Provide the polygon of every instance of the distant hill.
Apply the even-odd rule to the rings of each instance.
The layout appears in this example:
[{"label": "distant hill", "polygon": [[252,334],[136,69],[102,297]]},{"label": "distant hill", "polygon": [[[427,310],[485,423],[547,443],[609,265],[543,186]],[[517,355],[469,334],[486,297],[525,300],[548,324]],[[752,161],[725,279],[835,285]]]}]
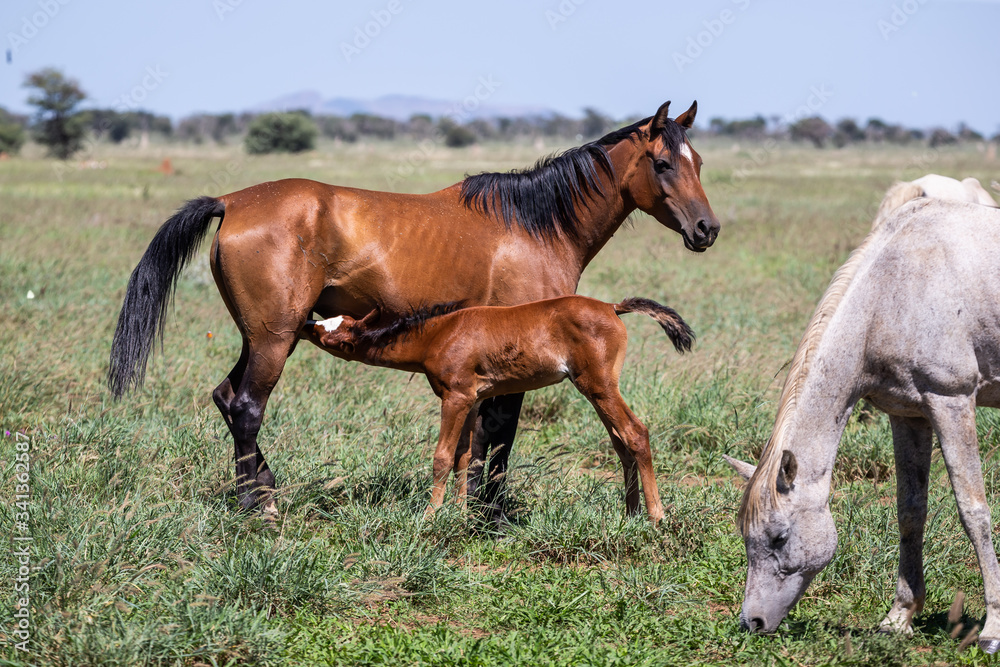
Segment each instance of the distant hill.
[{"label": "distant hill", "polygon": [[472,110],[464,108],[461,101],[451,101],[404,95],[385,95],[372,100],[336,97],[324,100],[321,94],[316,91],[301,91],[279,97],[252,107],[250,111],[259,113],[263,112],[305,109],[316,115],[350,116],[356,113],[365,113],[404,121],[416,114],[425,114],[436,117],[460,114],[460,120],[480,118],[540,116],[545,117],[556,115],[555,111],[543,107],[520,105],[503,105],[482,103]]}]

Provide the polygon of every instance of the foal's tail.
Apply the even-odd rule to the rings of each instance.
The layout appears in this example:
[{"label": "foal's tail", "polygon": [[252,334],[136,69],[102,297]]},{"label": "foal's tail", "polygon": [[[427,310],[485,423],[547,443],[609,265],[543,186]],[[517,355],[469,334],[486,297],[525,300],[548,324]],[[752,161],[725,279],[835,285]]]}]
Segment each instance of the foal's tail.
[{"label": "foal's tail", "polygon": [[212,218],[224,216],[225,206],[221,200],[206,196],[188,201],[159,229],[130,277],[112,344],[108,374],[108,384],[116,399],[131,388],[139,388],[143,382],[147,363],[155,336],[163,334],[166,311],[180,272],[209,230]]},{"label": "foal's tail", "polygon": [[633,312],[648,315],[658,322],[678,352],[682,353],[690,350],[695,337],[694,332],[676,311],[649,299],[634,297],[630,297],[613,306],[616,313],[621,314]]}]

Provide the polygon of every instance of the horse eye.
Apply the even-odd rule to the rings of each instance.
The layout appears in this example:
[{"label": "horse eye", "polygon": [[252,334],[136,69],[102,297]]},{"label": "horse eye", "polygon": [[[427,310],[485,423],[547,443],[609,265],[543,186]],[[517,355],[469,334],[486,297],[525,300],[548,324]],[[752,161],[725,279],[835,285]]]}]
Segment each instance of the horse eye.
[{"label": "horse eye", "polygon": [[667,161],[660,159],[654,160],[654,170],[658,173],[663,173],[667,171],[673,169]]},{"label": "horse eye", "polygon": [[788,537],[787,531],[771,539],[771,547],[774,549],[780,549],[787,543]]}]

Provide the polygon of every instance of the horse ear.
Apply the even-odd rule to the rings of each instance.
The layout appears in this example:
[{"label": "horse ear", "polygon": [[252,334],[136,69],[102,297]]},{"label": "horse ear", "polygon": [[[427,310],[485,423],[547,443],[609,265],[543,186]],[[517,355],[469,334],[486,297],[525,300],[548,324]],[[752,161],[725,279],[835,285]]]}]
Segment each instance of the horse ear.
[{"label": "horse ear", "polygon": [[686,129],[690,129],[694,123],[697,111],[697,101],[693,101],[691,107],[686,111],[675,119],[677,123]]},{"label": "horse ear", "polygon": [[756,466],[733,458],[723,454],[722,457],[736,472],[744,481],[749,481],[756,470]]},{"label": "horse ear", "polygon": [[650,136],[655,136],[665,128],[666,124],[669,120],[668,114],[670,101],[667,101],[658,109],[651,122],[650,129]]},{"label": "horse ear", "polygon": [[779,492],[786,493],[792,488],[797,472],[797,462],[796,458],[792,452],[785,449],[782,453],[782,457],[777,479],[777,484]]},{"label": "horse ear", "polygon": [[359,324],[366,327],[372,324],[379,318],[380,312],[379,308],[375,308],[363,317],[359,322]]}]

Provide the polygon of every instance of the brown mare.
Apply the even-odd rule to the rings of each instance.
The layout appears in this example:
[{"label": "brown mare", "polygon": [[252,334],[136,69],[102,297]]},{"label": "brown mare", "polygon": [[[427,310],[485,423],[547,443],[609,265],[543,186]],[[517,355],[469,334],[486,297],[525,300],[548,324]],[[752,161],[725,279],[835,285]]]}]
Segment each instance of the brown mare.
[{"label": "brown mare", "polygon": [[654,524],[664,517],[654,475],[648,432],[620,396],[619,379],[626,352],[627,332],[618,315],[631,312],[647,314],[658,322],[680,353],[690,349],[694,333],[675,311],[648,299],[629,298],[614,306],[588,297],[572,295],[507,307],[473,307],[435,316],[434,311],[421,311],[379,327],[377,310],[360,320],[344,316],[308,323],[302,334],[313,343],[339,357],[369,364],[425,374],[435,394],[441,399],[441,428],[433,462],[433,491],[427,514],[442,504],[449,471],[455,469],[457,502],[463,502],[467,489],[466,473],[470,462],[470,437],[474,428],[475,406],[487,398],[541,388],[569,379],[592,404],[606,428],[623,466],[628,514],[638,514],[638,470],[648,516]]},{"label": "brown mare", "polygon": [[[469,305],[510,305],[575,293],[582,271],[636,208],[682,235],[686,248],[702,252],[714,243],[720,227],[700,183],[701,160],[684,133],[695,122],[696,104],[672,121],[666,103],[651,117],[519,172],[479,174],[435,193],[419,195],[376,192],[297,179],[268,182],[216,198],[204,197],[189,201],[159,229],[129,280],[111,349],[108,383],[115,397],[141,385],[156,333],[162,332],[167,306],[179,272],[217,217],[222,218],[211,247],[211,265],[217,286],[244,339],[239,360],[212,395],[234,438],[237,487],[241,506],[247,509],[269,501],[275,482],[257,442],[267,401],[312,312],[324,319],[342,314],[359,318],[372,311],[403,315],[418,307],[460,301]],[[484,402],[476,428],[470,491],[474,492],[489,445],[494,448],[489,478],[503,477],[523,393]]]}]

